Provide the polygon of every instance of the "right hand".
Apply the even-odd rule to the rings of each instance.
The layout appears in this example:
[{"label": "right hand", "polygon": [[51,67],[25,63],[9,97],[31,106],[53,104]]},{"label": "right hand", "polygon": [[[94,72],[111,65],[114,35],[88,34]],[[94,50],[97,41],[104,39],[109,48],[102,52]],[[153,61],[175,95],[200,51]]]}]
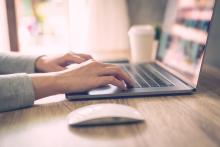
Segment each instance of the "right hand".
[{"label": "right hand", "polygon": [[127,86],[131,86],[133,85],[133,81],[130,76],[119,67],[115,65],[101,63],[94,60],[89,60],[87,61],[82,63],[78,65],[74,68],[67,69],[63,71],[57,72],[55,74],[55,84],[56,88],[59,93],[66,93],[83,92],[102,86],[109,84],[111,84],[118,87],[123,90],[127,90]]}]

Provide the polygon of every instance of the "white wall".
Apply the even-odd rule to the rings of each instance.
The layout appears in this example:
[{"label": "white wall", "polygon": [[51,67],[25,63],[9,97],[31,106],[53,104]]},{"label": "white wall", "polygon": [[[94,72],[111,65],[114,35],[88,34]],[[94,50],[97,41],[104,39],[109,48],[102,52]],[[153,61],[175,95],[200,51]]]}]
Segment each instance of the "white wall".
[{"label": "white wall", "polygon": [[129,48],[128,37],[129,21],[127,9],[127,5],[126,0],[89,0],[91,1],[85,0],[69,0],[69,6],[70,24],[71,48],[78,50],[81,52],[85,50],[86,51],[91,51],[108,50],[115,51],[127,49]]},{"label": "white wall", "polygon": [[119,50],[124,50],[129,48],[128,37],[129,22],[128,15],[127,5],[126,0],[92,0],[88,2],[89,10],[89,21],[88,42],[88,47],[94,50],[101,49],[118,51]]},{"label": "white wall", "polygon": [[0,51],[9,51],[10,49],[9,40],[7,22],[6,7],[5,2],[4,0],[0,0]]}]

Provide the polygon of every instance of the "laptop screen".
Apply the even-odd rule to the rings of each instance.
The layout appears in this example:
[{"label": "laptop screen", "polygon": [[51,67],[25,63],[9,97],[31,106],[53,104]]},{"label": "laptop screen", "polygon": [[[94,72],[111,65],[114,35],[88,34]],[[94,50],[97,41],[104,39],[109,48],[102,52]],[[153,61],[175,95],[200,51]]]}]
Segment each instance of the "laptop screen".
[{"label": "laptop screen", "polygon": [[158,51],[157,54],[157,61],[163,65],[176,75],[191,85],[196,86],[198,81],[200,71],[205,49],[208,36],[208,32],[213,12],[215,0],[170,0],[168,4],[162,31],[163,29],[162,33]]}]

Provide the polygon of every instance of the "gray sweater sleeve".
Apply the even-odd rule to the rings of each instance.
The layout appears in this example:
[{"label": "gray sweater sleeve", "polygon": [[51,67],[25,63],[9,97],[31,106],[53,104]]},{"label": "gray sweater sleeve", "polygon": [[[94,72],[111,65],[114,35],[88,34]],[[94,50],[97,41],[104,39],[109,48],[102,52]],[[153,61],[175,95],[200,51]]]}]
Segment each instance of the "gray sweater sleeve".
[{"label": "gray sweater sleeve", "polygon": [[0,53],[0,74],[4,74],[21,73],[34,73],[35,71],[35,63],[36,59],[40,56],[28,55],[22,55],[13,53],[7,54],[9,53]]},{"label": "gray sweater sleeve", "polygon": [[27,107],[33,105],[35,97],[35,95],[34,90],[32,85],[32,81],[29,76],[25,73],[17,73],[19,74],[0,75],[0,112],[3,111],[7,111],[19,108]]},{"label": "gray sweater sleeve", "polygon": [[[35,71],[35,63],[36,59],[40,56],[29,56],[14,54],[10,54],[0,53],[0,74],[4,75],[0,75],[0,112],[3,111],[8,111],[14,109],[31,106],[34,103],[35,95],[33,87],[31,78],[29,77],[27,73],[34,73]],[[17,74],[12,74],[15,73]]]}]

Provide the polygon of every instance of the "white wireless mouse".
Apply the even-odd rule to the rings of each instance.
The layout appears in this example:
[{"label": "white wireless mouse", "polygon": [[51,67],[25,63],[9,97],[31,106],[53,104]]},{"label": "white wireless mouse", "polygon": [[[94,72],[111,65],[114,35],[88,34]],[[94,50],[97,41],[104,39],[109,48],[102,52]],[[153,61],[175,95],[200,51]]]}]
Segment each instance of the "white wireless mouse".
[{"label": "white wireless mouse", "polygon": [[135,109],[131,107],[125,105],[117,104],[95,104],[83,107],[82,107],[73,111],[69,114],[67,118],[68,120],[68,124],[72,126],[83,126],[98,125],[113,124],[132,123],[144,121],[144,117]]}]

